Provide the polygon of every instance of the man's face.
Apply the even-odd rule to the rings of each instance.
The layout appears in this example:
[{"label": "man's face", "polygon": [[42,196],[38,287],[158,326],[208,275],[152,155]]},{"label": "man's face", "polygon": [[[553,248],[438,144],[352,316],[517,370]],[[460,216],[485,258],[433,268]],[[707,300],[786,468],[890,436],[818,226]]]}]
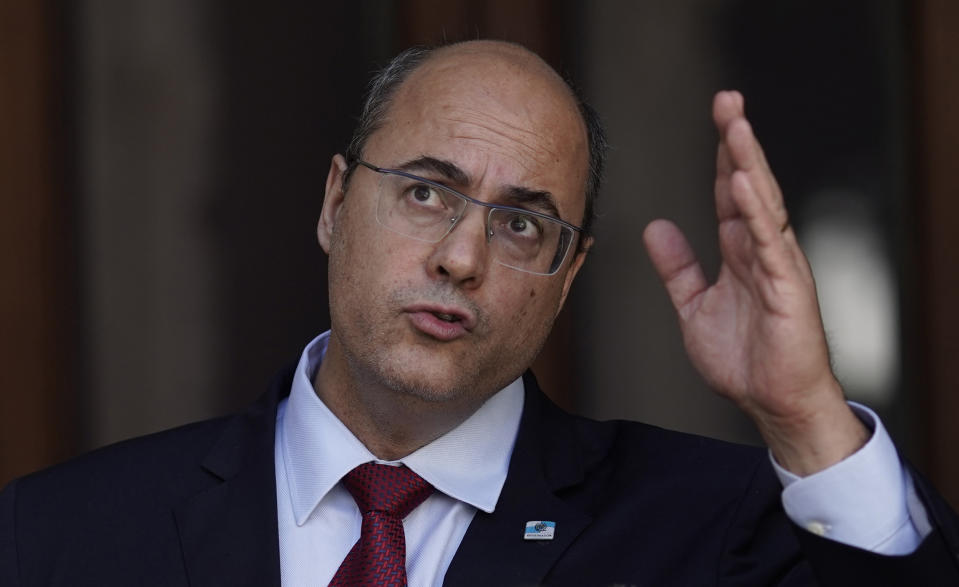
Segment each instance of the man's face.
[{"label": "man's face", "polygon": [[[330,256],[331,345],[340,345],[355,381],[384,385],[432,401],[482,402],[528,367],[543,344],[583,258],[574,242],[561,269],[553,276],[531,275],[502,265],[491,257],[485,234],[486,209],[474,205],[447,236],[438,243],[419,242],[390,231],[375,220],[380,174],[360,166],[353,172],[346,195],[340,191],[345,165],[339,156],[333,162],[318,232],[321,243]],[[418,159],[443,163],[422,165],[412,171],[486,202],[515,205],[516,188],[548,193],[559,218],[578,225],[582,222],[587,161],[585,128],[570,96],[560,80],[540,62],[512,48],[492,46],[492,51],[451,51],[428,60],[398,90],[385,123],[368,141],[362,157],[377,167],[398,168]]]}]

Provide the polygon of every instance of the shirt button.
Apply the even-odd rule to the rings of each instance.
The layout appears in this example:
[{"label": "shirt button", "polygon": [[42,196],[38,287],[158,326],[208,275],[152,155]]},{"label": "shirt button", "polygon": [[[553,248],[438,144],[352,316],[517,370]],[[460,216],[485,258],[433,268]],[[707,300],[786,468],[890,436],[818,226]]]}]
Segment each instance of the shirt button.
[{"label": "shirt button", "polygon": [[821,522],[815,521],[810,521],[805,526],[806,530],[818,536],[826,536],[828,529],[827,525]]}]

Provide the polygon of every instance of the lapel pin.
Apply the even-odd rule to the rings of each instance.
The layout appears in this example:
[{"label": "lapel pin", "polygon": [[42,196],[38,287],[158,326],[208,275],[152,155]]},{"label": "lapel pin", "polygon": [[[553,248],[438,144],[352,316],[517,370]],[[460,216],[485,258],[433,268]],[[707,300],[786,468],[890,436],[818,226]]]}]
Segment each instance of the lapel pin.
[{"label": "lapel pin", "polygon": [[525,527],[524,540],[552,540],[554,537],[556,523],[551,521],[528,521]]}]

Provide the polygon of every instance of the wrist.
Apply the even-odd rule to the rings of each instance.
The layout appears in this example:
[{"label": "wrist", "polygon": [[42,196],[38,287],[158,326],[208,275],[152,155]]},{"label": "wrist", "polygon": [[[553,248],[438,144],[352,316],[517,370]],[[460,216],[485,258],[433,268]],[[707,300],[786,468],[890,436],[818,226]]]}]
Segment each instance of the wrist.
[{"label": "wrist", "polygon": [[870,438],[870,432],[845,401],[836,382],[837,392],[819,395],[824,399],[811,406],[786,414],[761,414],[754,417],[760,432],[778,464],[785,469],[801,477],[810,475],[832,466],[850,456],[863,447]]}]

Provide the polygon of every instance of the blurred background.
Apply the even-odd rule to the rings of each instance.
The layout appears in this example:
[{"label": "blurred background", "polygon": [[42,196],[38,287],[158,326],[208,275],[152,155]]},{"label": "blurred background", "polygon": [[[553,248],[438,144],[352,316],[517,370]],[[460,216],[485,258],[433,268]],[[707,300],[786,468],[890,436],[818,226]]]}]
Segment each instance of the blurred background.
[{"label": "blurred background", "polygon": [[407,45],[486,37],[522,42],[576,82],[607,122],[612,146],[597,228],[597,242],[535,371],[556,401],[569,409],[600,418],[627,418],[742,442],[759,442],[748,421],[706,389],[685,358],[672,309],[642,249],[640,233],[649,220],[665,216],[681,224],[713,276],[718,266],[712,187],[716,137],[709,117],[712,94],[733,87],[746,94],[747,110],[785,193],[794,224],[814,267],[836,371],[851,397],[877,408],[904,453],[959,507],[959,461],[950,454],[959,444],[957,378],[950,364],[959,354],[959,117],[959,4],[946,0],[849,0],[613,2],[436,0],[262,3],[131,0],[57,2],[0,0],[0,457],[0,482],[104,444],[241,408],[264,391],[275,371],[296,359],[305,342],[328,327],[325,257],[314,238],[330,157],[345,148],[369,74]]}]

